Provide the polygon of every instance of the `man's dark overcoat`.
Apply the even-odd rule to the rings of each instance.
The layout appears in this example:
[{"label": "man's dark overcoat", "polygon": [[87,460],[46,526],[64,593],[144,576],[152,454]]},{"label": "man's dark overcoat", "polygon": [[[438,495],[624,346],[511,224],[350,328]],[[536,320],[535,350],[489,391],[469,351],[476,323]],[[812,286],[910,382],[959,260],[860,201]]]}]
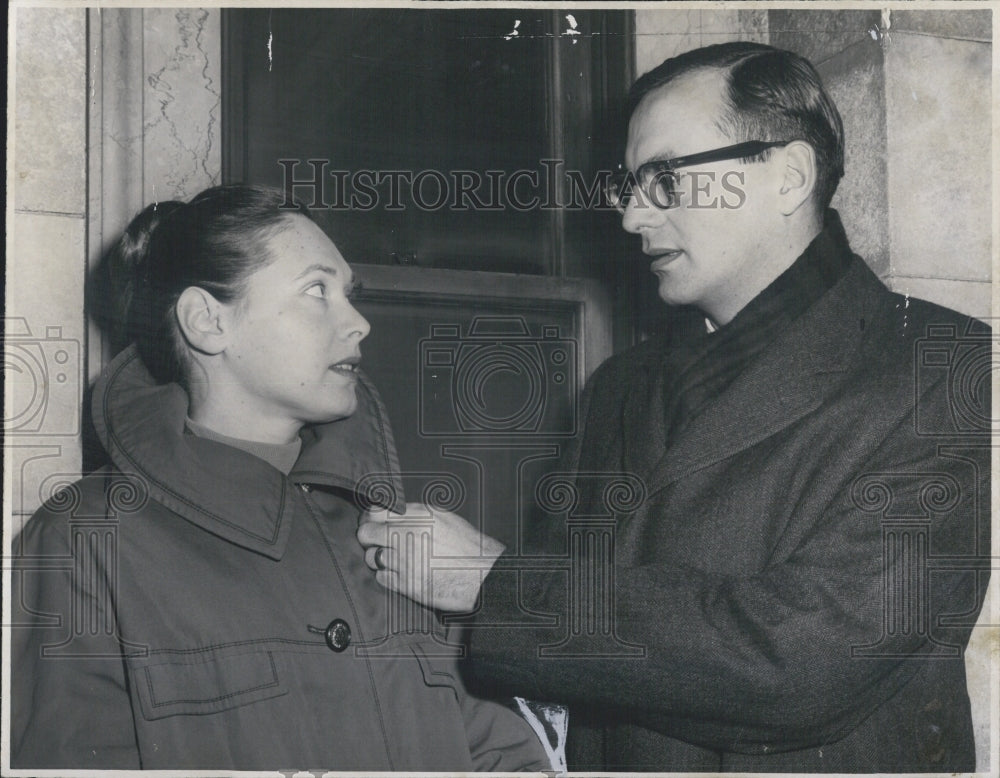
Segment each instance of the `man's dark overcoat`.
[{"label": "man's dark overcoat", "polygon": [[[557,505],[568,493],[539,488],[539,499],[553,509],[543,521],[547,562],[534,558],[531,573],[510,549],[486,579],[479,613],[470,632],[471,670],[479,683],[509,687],[528,697],[570,704],[569,768],[674,771],[972,771],[976,764],[963,654],[988,581],[990,333],[986,325],[936,305],[890,293],[860,258],[853,256],[834,212],[803,257],[845,261],[838,279],[762,348],[757,356],[675,434],[666,432],[671,336],[652,339],[602,364],[585,390],[582,442],[565,463],[576,499]],[[545,622],[543,614],[555,617],[555,626],[513,626]]]}]

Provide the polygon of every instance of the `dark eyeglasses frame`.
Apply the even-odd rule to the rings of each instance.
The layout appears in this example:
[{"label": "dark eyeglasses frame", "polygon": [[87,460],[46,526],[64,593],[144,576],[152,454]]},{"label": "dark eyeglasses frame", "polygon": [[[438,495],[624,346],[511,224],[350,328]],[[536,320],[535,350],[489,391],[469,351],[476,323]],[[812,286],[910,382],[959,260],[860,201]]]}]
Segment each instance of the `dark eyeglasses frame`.
[{"label": "dark eyeglasses frame", "polygon": [[[678,207],[675,198],[676,170],[683,167],[747,157],[753,157],[770,148],[787,145],[793,141],[750,141],[693,154],[662,160],[653,160],[642,165],[633,173],[619,165],[619,169],[611,176],[606,191],[610,203],[624,214],[631,197],[631,186],[638,186],[652,205],[662,210]],[[650,191],[652,184],[659,184],[663,178],[671,178],[671,193],[666,204],[660,202]],[[632,182],[623,198],[622,194],[630,179]]]}]

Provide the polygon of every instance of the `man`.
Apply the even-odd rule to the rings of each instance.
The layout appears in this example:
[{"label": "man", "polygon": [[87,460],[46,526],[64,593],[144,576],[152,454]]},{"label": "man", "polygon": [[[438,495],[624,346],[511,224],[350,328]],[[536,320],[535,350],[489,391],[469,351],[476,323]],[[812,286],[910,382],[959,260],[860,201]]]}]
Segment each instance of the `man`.
[{"label": "man", "polygon": [[[990,338],[988,328],[955,312],[890,293],[849,246],[837,214],[828,207],[843,170],[843,133],[839,115],[810,64],[796,55],[759,44],[731,43],[695,50],[664,62],[633,85],[625,162],[630,173],[609,189],[627,230],[640,236],[664,302],[690,308],[693,318],[602,364],[585,390],[583,437],[564,465],[574,475],[574,503],[541,522],[547,559],[576,555],[575,567],[537,571],[527,557],[500,556],[482,584],[481,605],[468,632],[471,674],[483,685],[570,706],[569,767],[574,770],[878,772],[975,770],[975,754],[962,653],[982,603],[988,572],[975,553],[988,554]],[[620,512],[614,527],[611,599],[603,604],[585,595],[602,544],[567,545],[566,518],[608,515],[607,486],[618,476],[635,487],[634,510]],[[479,553],[479,536],[458,517],[435,510],[434,542],[440,553]],[[393,549],[379,557],[379,581],[407,591],[409,560]],[[452,610],[471,607],[479,583],[450,581],[434,602]],[[379,543],[382,516],[358,530],[362,543]],[[956,380],[957,364],[964,359],[976,379]],[[487,542],[488,564],[498,550]]]}]

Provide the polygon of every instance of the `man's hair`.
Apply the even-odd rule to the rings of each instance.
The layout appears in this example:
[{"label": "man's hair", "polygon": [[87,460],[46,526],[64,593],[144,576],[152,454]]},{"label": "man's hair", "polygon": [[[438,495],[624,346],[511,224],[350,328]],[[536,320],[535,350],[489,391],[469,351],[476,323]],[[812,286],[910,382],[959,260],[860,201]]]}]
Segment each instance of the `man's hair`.
[{"label": "man's hair", "polygon": [[[731,42],[699,48],[669,59],[639,78],[633,85],[628,95],[627,114],[629,118],[647,95],[684,74],[700,70],[720,69],[725,80],[724,87],[725,110],[717,122],[719,129],[736,142],[755,140],[768,141],[802,140],[810,144],[816,154],[817,178],[813,196],[820,212],[828,206],[843,174],[844,143],[841,116],[812,65],[799,55],[762,44],[747,42]],[[769,150],[751,159],[767,159]]]}]

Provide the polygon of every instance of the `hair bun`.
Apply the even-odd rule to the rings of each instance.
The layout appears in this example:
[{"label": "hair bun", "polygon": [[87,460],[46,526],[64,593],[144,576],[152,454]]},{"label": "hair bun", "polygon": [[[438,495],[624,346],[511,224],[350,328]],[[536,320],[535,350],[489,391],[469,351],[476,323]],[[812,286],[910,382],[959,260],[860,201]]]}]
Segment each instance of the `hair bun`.
[{"label": "hair bun", "polygon": [[114,343],[124,344],[132,340],[134,335],[130,330],[132,306],[138,292],[147,285],[149,277],[150,244],[157,228],[172,214],[185,206],[184,202],[171,200],[151,204],[133,218],[118,241],[112,248],[106,258],[107,285],[110,299],[104,308],[106,321]]},{"label": "hair bun", "polygon": [[186,287],[199,287],[223,303],[232,303],[241,298],[246,278],[272,261],[266,240],[275,230],[288,228],[290,209],[282,190],[262,186],[224,185],[205,190],[186,203],[173,200],[151,204],[134,218],[91,278],[90,310],[118,350],[133,342],[155,381],[187,383],[190,353],[176,315],[176,303]]}]

